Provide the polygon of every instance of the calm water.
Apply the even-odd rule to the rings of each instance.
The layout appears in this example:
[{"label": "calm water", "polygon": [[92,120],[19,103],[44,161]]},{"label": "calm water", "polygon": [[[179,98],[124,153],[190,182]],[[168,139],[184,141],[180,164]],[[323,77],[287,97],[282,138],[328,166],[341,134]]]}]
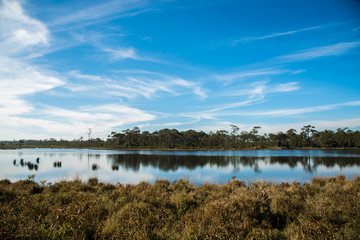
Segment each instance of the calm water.
[{"label": "calm water", "polygon": [[[121,151],[77,149],[18,149],[16,150],[0,150],[0,179],[8,178],[12,181],[27,179],[28,175],[36,174],[35,180],[39,182],[43,179],[53,183],[63,180],[72,180],[78,177],[84,181],[91,177],[98,177],[101,182],[122,183],[138,183],[142,181],[153,182],[158,179],[167,179],[173,181],[184,177],[197,185],[205,183],[217,183],[222,184],[228,182],[234,175],[238,179],[245,181],[262,180],[276,182],[288,181],[307,182],[314,176],[333,176],[342,174],[350,178],[356,175],[360,175],[360,150],[280,150],[236,151]],[[39,163],[36,162],[39,157]]]}]

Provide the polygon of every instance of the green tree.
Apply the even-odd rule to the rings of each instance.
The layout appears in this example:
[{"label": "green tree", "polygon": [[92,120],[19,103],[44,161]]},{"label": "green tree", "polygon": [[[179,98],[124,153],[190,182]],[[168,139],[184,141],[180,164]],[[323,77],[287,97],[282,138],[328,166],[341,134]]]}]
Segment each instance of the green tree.
[{"label": "green tree", "polygon": [[302,132],[301,133],[305,141],[305,146],[311,146],[311,135],[317,132],[315,129],[315,127],[311,125],[306,125],[305,127],[304,125],[302,129],[301,127]]}]

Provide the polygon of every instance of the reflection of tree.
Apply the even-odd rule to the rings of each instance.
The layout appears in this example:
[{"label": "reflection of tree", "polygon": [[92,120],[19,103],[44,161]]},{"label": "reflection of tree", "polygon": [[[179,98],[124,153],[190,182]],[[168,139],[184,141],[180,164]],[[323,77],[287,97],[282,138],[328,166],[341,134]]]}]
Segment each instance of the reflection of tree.
[{"label": "reflection of tree", "polygon": [[261,172],[260,163],[268,163],[272,165],[278,164],[282,165],[286,165],[292,168],[296,167],[298,164],[302,166],[305,172],[311,173],[316,171],[318,166],[324,166],[328,168],[333,167],[337,164],[340,168],[352,166],[360,166],[360,158],[350,157],[320,157],[298,156],[277,156],[273,157],[269,156],[268,157],[248,156],[212,156],[178,155],[153,155],[131,154],[113,154],[111,155],[107,155],[108,160],[110,160],[112,165],[116,164],[126,169],[130,169],[134,171],[139,171],[140,166],[150,166],[165,171],[175,171],[181,168],[192,170],[198,167],[202,168],[207,165],[219,167],[233,166],[234,171],[246,167],[251,167],[256,172]]},{"label": "reflection of tree", "polygon": [[119,155],[113,154],[115,155],[107,155],[107,158],[111,160],[113,164],[117,164],[124,167],[126,169],[131,169],[134,171],[138,171],[141,166],[149,166],[160,169],[164,171],[175,171],[181,168],[194,169],[198,167],[203,167],[208,164],[212,166],[212,165],[224,167],[229,165],[229,161],[228,161],[222,156],[194,156],[172,155],[149,155],[131,154],[127,154]]},{"label": "reflection of tree", "polygon": [[287,165],[291,168],[293,168],[297,166],[298,164],[302,165],[305,172],[311,173],[315,171],[316,171],[318,164],[317,162],[313,161],[313,157],[305,156],[282,156],[280,157],[270,157],[270,164],[276,164]]},{"label": "reflection of tree", "polygon": [[352,158],[346,157],[312,157],[313,162],[317,164],[318,165],[323,165],[327,167],[328,168],[333,167],[336,165],[337,165],[341,168],[348,167],[360,166],[360,158],[358,157],[350,157]]},{"label": "reflection of tree", "polygon": [[311,173],[316,172],[317,166],[316,162],[313,162],[311,158],[312,157],[304,157],[303,165],[305,172]]},{"label": "reflection of tree", "polygon": [[317,167],[320,166],[324,166],[327,168],[333,167],[337,164],[340,168],[347,167],[360,166],[360,158],[354,157],[318,157],[300,156],[302,157],[295,156],[297,157],[291,156],[293,157],[270,157],[270,164],[273,164],[278,163],[282,165],[286,164],[292,168],[294,168],[297,164],[301,164],[306,172],[312,173],[312,172],[316,171]]},{"label": "reflection of tree", "polygon": [[235,169],[236,166],[249,167],[253,169],[256,173],[260,173],[261,171],[259,164],[261,162],[266,162],[268,161],[268,157],[247,156],[246,156],[229,156],[226,158],[231,159],[230,162],[232,162]]}]

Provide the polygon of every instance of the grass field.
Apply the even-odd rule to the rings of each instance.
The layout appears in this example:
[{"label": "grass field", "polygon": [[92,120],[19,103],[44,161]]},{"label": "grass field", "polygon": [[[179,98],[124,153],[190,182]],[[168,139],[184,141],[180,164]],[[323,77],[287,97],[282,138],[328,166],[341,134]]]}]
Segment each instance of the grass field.
[{"label": "grass field", "polygon": [[99,183],[97,179],[90,179],[85,183],[78,180],[61,182],[46,186],[40,186],[31,180],[24,180],[12,183],[8,180],[0,180],[0,239],[7,239],[163,239],[358,239],[360,235],[360,176],[351,180],[341,176],[326,178],[316,177],[309,184],[290,183],[274,184],[266,182],[254,182],[250,185],[234,180],[223,185],[207,184],[196,187],[185,180],[179,180],[171,183],[166,180],[159,180],[152,184],[144,182],[137,185],[118,185]]}]

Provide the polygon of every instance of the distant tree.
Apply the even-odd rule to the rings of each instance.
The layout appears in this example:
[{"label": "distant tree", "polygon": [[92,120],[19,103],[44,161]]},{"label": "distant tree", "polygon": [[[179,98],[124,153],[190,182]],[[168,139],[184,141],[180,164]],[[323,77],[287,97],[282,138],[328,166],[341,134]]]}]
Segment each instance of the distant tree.
[{"label": "distant tree", "polygon": [[180,132],[175,129],[162,129],[151,133],[147,131],[141,132],[139,126],[132,129],[126,129],[119,133],[115,132],[110,133],[106,141],[99,138],[83,141],[83,137],[70,141],[62,139],[58,140],[54,138],[39,140],[0,141],[3,146],[53,147],[107,147],[111,148],[162,149],[166,148],[191,149],[237,149],[278,147],[295,148],[312,147],[316,148],[323,147],[360,148],[360,132],[351,130],[347,128],[339,128],[335,131],[330,130],[318,131],[311,125],[307,125],[302,128],[298,135],[295,129],[290,129],[284,133],[282,132],[259,135],[260,126],[254,126],[250,132],[243,131],[239,134],[240,129],[235,125],[230,125],[232,131],[221,130],[214,132],[210,131],[208,134],[202,131],[189,130]]},{"label": "distant tree", "polygon": [[321,132],[319,138],[321,148],[322,147],[328,148],[337,147],[337,144],[335,140],[334,139],[334,132],[331,130],[325,130]]},{"label": "distant tree", "polygon": [[230,125],[230,126],[232,130],[231,135],[237,135],[239,130],[241,129],[237,126],[235,125]]},{"label": "distant tree", "polygon": [[250,132],[250,137],[251,141],[257,143],[259,140],[258,131],[262,128],[259,126],[254,126],[252,130]]},{"label": "distant tree", "polygon": [[242,142],[243,141],[245,143],[251,142],[250,141],[250,133],[246,131],[242,131],[240,134],[240,138]]},{"label": "distant tree", "polygon": [[19,147],[20,146],[24,145],[25,141],[26,140],[19,140],[18,143]]},{"label": "distant tree", "polygon": [[311,141],[310,136],[316,132],[315,127],[311,125],[306,125],[301,128],[302,132],[301,133],[303,136],[305,141],[305,145],[307,146],[311,146]]}]

